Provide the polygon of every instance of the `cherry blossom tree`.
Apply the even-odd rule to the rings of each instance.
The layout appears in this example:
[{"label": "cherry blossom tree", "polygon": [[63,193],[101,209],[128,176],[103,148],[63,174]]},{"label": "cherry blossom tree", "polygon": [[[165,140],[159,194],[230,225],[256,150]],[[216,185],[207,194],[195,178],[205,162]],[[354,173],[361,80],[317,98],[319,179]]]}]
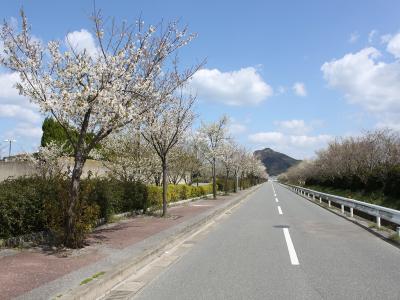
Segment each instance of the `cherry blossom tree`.
[{"label": "cherry blossom tree", "polygon": [[168,159],[171,151],[183,138],[185,133],[189,128],[191,126],[194,119],[194,115],[192,111],[192,107],[195,99],[191,95],[185,96],[181,95],[179,96],[173,96],[168,99],[157,109],[153,109],[146,120],[143,127],[142,135],[154,149],[160,159],[162,170],[163,203],[162,208],[162,216],[166,216],[167,212],[167,199],[168,177]]},{"label": "cherry blossom tree", "polygon": [[198,140],[199,148],[201,152],[205,159],[211,164],[212,172],[213,194],[213,198],[216,199],[217,192],[216,179],[216,165],[217,159],[221,153],[221,148],[224,142],[227,138],[227,127],[228,119],[225,115],[217,121],[209,124],[203,123],[198,132],[199,136]]},{"label": "cherry blossom tree", "polygon": [[[189,34],[186,27],[181,31],[175,21],[159,27],[149,26],[145,28],[142,21],[130,25],[125,22],[118,26],[115,21],[106,22],[100,11],[94,11],[91,19],[93,26],[93,34],[96,40],[96,51],[79,50],[70,43],[65,51],[60,41],[51,41],[45,45],[31,34],[31,29],[22,10],[20,30],[5,21],[1,29],[0,37],[3,43],[4,53],[0,58],[1,64],[20,75],[20,80],[16,87],[21,94],[29,98],[31,102],[38,105],[43,113],[53,116],[64,129],[73,148],[74,163],[72,174],[66,215],[64,245],[78,247],[83,243],[75,240],[76,228],[75,224],[77,204],[79,200],[80,180],[84,164],[90,153],[104,138],[132,122],[139,123],[145,119],[148,112],[152,111],[188,79],[191,72],[179,72],[177,67],[166,67],[176,65],[177,59],[171,60],[172,54],[192,40],[194,36]],[[76,138],[70,131],[78,132]]]},{"label": "cherry blossom tree", "polygon": [[230,139],[231,140],[226,140],[221,146],[220,152],[219,159],[224,169],[225,185],[225,193],[228,193],[228,180],[232,170],[234,169],[235,159],[236,154],[237,150],[237,145]]},{"label": "cherry blossom tree", "polygon": [[234,188],[234,192],[236,193],[239,189],[239,178],[241,178],[244,168],[245,170],[244,164],[246,161],[246,157],[248,153],[244,147],[237,146],[236,150],[233,157],[232,167],[234,174],[235,183]]},{"label": "cherry blossom tree", "polygon": [[152,178],[158,174],[160,169],[157,156],[151,147],[141,136],[141,132],[128,125],[125,129],[119,132],[110,135],[100,144],[102,145],[100,158],[106,168],[108,169],[111,176],[125,182],[138,182],[138,181],[149,184],[153,182]]}]

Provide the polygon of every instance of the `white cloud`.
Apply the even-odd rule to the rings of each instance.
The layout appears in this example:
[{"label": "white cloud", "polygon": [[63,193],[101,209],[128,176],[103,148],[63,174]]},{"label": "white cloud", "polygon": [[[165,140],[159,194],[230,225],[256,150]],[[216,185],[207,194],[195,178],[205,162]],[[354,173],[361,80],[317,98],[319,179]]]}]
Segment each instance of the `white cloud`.
[{"label": "white cloud", "polygon": [[285,136],[280,132],[272,131],[270,132],[260,132],[249,135],[249,139],[250,141],[255,143],[272,144],[279,144],[285,142]]},{"label": "white cloud", "polygon": [[41,127],[37,126],[32,126],[31,124],[27,123],[19,123],[15,126],[17,127],[8,132],[9,136],[12,136],[18,138],[24,137],[25,138],[31,138],[36,140],[40,139],[42,135],[42,131]]},{"label": "white cloud", "polygon": [[317,135],[295,135],[285,134],[281,132],[277,131],[272,131],[268,132],[260,132],[252,134],[248,136],[250,142],[257,146],[257,148],[269,147],[277,151],[287,154],[296,158],[309,158],[313,156],[316,150],[326,147],[327,143],[332,140],[332,136],[323,134]]},{"label": "white cloud", "polygon": [[374,42],[374,38],[378,33],[379,32],[375,29],[371,30],[368,36],[368,41],[370,44]]},{"label": "white cloud", "polygon": [[389,42],[389,41],[392,37],[392,35],[390,34],[384,34],[386,35],[382,35],[380,38],[382,44],[385,44]]},{"label": "white cloud", "polygon": [[400,33],[397,34],[389,38],[387,46],[387,51],[397,58],[400,58]]},{"label": "white cloud", "polygon": [[400,115],[400,62],[398,61],[387,63],[378,60],[381,54],[377,49],[370,47],[362,50],[356,53],[350,53],[339,59],[324,63],[321,68],[324,77],[330,87],[341,90],[350,103],[359,105],[379,119],[388,121],[398,119]]},{"label": "white cloud", "polygon": [[31,122],[33,123],[38,121],[41,119],[40,115],[35,112],[35,111],[22,107],[18,105],[12,105],[6,104],[4,105],[0,104],[0,117],[7,117],[20,119]]},{"label": "white cloud", "polygon": [[292,87],[296,95],[303,97],[307,96],[307,91],[304,83],[300,82],[295,82],[297,83],[294,83],[293,87]]},{"label": "white cloud", "polygon": [[305,124],[304,120],[300,120],[295,119],[291,120],[279,121],[275,122],[275,123],[279,128],[283,132],[292,134],[303,135],[311,131],[312,127],[308,125]]},{"label": "white cloud", "polygon": [[79,53],[84,51],[86,49],[87,53],[91,56],[94,57],[98,55],[99,53],[99,49],[96,45],[95,40],[93,36],[90,32],[85,29],[81,29],[80,31],[75,31],[68,33],[65,39],[65,42],[68,48],[71,48]]},{"label": "white cloud", "polygon": [[193,77],[189,84],[190,89],[193,89],[201,100],[208,101],[214,101],[233,106],[248,105],[253,105],[258,104],[264,101],[273,94],[272,88],[262,78],[255,68],[251,67],[247,67],[237,71],[227,72],[222,72],[217,69],[203,69],[198,71]]},{"label": "white cloud", "polygon": [[25,97],[20,95],[14,86],[17,81],[18,83],[19,77],[17,73],[0,73],[0,117],[6,117],[22,119],[28,122],[38,122],[41,118],[37,107],[29,102],[29,100]]},{"label": "white cloud", "polygon": [[352,32],[350,36],[348,41],[351,43],[355,43],[359,38],[359,35],[357,31],[353,32]]},{"label": "white cloud", "polygon": [[26,102],[26,98],[20,95],[15,87],[15,85],[19,80],[19,75],[16,73],[0,73],[0,103],[14,104],[18,103],[19,104],[24,103]]},{"label": "white cloud", "polygon": [[239,123],[234,122],[236,123],[231,123],[229,126],[229,133],[233,135],[236,135],[244,133],[247,129],[248,128],[244,125]]}]

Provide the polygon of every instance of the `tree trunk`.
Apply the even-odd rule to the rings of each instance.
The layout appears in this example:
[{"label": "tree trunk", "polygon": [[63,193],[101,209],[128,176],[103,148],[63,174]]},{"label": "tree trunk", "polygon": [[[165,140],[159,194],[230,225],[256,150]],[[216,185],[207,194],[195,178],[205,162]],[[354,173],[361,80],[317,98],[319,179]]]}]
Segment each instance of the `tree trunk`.
[{"label": "tree trunk", "polygon": [[165,157],[162,161],[162,186],[163,190],[162,201],[163,199],[162,208],[162,216],[165,217],[167,213],[167,191],[168,185],[167,176],[168,178],[167,161]]},{"label": "tree trunk", "polygon": [[86,160],[81,151],[77,151],[75,155],[75,159],[74,166],[72,173],[69,200],[67,207],[67,213],[65,223],[65,233],[64,242],[65,246],[74,248],[80,246],[78,241],[76,239],[76,226],[75,222],[76,216],[76,205],[78,204],[79,200],[80,181],[83,169],[84,164]]},{"label": "tree trunk", "polygon": [[156,186],[160,186],[160,176],[156,175],[154,175],[154,181]]},{"label": "tree trunk", "polygon": [[212,168],[212,172],[213,188],[213,199],[216,199],[217,195],[216,178],[216,160],[217,159],[213,158]]},{"label": "tree trunk", "polygon": [[228,182],[229,174],[229,170],[226,170],[225,185],[225,194],[228,194]]},{"label": "tree trunk", "polygon": [[238,191],[238,173],[239,172],[235,171],[235,180],[234,189],[234,193],[237,193]]}]

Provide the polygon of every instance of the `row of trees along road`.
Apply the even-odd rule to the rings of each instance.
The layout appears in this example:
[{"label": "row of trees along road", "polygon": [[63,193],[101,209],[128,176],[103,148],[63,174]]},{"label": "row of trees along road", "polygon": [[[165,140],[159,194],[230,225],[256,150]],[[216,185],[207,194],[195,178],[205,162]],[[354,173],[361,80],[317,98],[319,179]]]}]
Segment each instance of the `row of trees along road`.
[{"label": "row of trees along road", "polygon": [[[51,162],[53,172],[61,170],[57,157],[72,154],[74,162],[69,178],[69,195],[66,207],[64,245],[72,247],[80,246],[76,239],[76,221],[80,198],[80,186],[84,163],[90,157],[100,158],[115,176],[125,180],[146,182],[152,177],[156,183],[162,181],[163,189],[163,216],[167,210],[167,193],[169,160],[172,164],[171,168],[177,177],[185,173],[176,166],[184,152],[191,174],[204,168],[203,159],[212,164],[213,192],[216,198],[216,177],[217,163],[225,166],[226,181],[232,171],[238,179],[247,174],[260,178],[267,176],[264,167],[245,150],[236,146],[226,134],[227,117],[211,124],[203,124],[197,134],[189,134],[194,117],[192,109],[194,98],[184,90],[184,85],[204,63],[180,71],[176,51],[189,43],[194,37],[186,28],[180,29],[177,22],[145,27],[141,20],[132,25],[123,22],[118,25],[114,20],[108,24],[98,9],[91,16],[97,47],[96,53],[76,49],[67,39],[66,46],[57,41],[51,41],[45,45],[31,34],[31,29],[22,10],[20,29],[4,21],[0,34],[4,47],[4,53],[0,56],[1,64],[21,76],[17,87],[19,92],[39,107],[42,113],[53,118],[61,128],[67,140],[67,144],[48,143],[48,147],[42,147],[38,157],[47,163]],[[48,165],[43,168],[49,175]]]},{"label": "row of trees along road", "polygon": [[387,129],[364,133],[364,135],[357,137],[349,137],[336,140],[330,143],[326,149],[318,152],[314,160],[304,161],[288,170],[285,174],[281,175],[280,180],[299,185],[317,186],[354,191],[362,191],[368,193],[379,191],[389,198],[383,204],[398,208],[400,208],[400,138],[399,134]]}]

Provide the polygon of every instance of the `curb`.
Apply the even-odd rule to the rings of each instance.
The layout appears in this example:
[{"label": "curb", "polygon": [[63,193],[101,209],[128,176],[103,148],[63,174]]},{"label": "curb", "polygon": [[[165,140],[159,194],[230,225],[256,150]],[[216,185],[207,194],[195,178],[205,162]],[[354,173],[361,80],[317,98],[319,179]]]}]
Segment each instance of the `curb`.
[{"label": "curb", "polygon": [[103,296],[120,282],[133,273],[138,271],[151,261],[157,256],[164,252],[167,248],[172,246],[180,240],[187,237],[199,228],[207,224],[233,207],[246,199],[257,190],[261,186],[260,184],[251,188],[244,194],[226,204],[203,216],[198,220],[180,229],[176,232],[165,238],[156,245],[144,251],[139,255],[130,259],[107,271],[105,275],[91,282],[73,289],[62,295],[59,299],[97,299]]}]

